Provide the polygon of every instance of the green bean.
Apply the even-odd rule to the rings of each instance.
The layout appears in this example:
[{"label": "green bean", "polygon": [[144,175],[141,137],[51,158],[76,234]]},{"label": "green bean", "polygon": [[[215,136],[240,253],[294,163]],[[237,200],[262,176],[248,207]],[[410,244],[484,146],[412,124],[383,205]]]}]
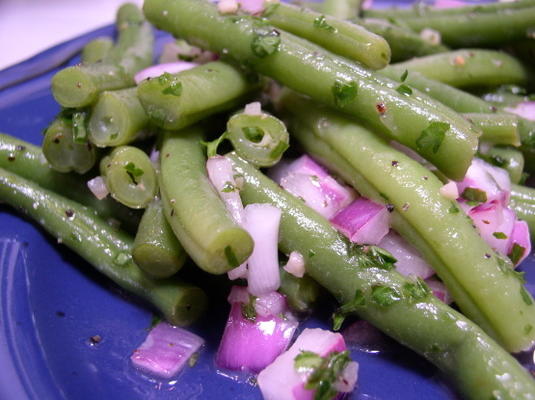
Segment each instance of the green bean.
[{"label": "green bean", "polygon": [[105,91],[101,93],[92,111],[88,126],[90,141],[100,147],[125,145],[135,140],[143,129],[147,127],[149,120],[138,98],[136,88],[130,88],[126,89],[113,91]]},{"label": "green bean", "polygon": [[[353,63],[329,53],[317,46],[283,31],[277,30],[248,16],[221,16],[215,6],[207,1],[187,0],[147,0],[144,4],[144,10],[149,20],[157,26],[189,41],[209,48],[214,51],[222,51],[242,63],[246,64],[258,72],[276,79],[284,85],[352,115],[378,132],[386,135],[419,152],[452,179],[462,179],[476,150],[479,132],[465,120],[449,109],[416,91],[411,95],[397,84]],[[420,138],[429,135],[429,129],[441,136],[447,130],[441,145],[428,147]]]},{"label": "green bean", "polygon": [[[243,175],[245,183],[241,193],[244,203],[269,203],[282,210],[279,247],[284,252],[298,251],[304,255],[307,274],[331,292],[340,303],[352,306],[356,313],[396,340],[427,358],[446,374],[466,399],[487,399],[492,398],[511,399],[530,399],[535,391],[534,380],[520,364],[470,321],[432,296],[426,295],[424,290],[421,297],[411,298],[407,291],[416,287],[415,282],[402,277],[395,270],[388,270],[377,258],[363,252],[362,248],[350,243],[333,229],[330,223],[298,199],[286,192],[256,169],[235,155],[231,155],[236,171]],[[399,296],[391,305],[369,295],[379,288]],[[502,379],[505,373],[508,379]],[[358,298],[365,301],[359,303]]]},{"label": "green bean", "polygon": [[495,114],[469,113],[465,113],[463,116],[480,128],[483,133],[480,140],[494,144],[518,146],[521,144],[518,129],[518,119],[515,115],[509,114]]},{"label": "green bean", "polygon": [[262,111],[262,114],[255,115],[240,113],[234,115],[228,120],[226,137],[231,141],[235,150],[240,156],[258,167],[269,167],[274,165],[279,162],[282,156],[289,146],[289,136],[285,124],[275,117]]},{"label": "green bean", "polygon": [[[273,25],[315,43],[336,54],[359,62],[372,69],[381,69],[390,63],[390,48],[387,42],[381,37],[369,31],[358,25],[327,16],[311,10],[282,3],[278,3],[263,14],[269,22]],[[340,5],[344,0],[336,0],[336,4]]]},{"label": "green bean", "polygon": [[392,227],[421,252],[447,286],[455,301],[464,313],[510,351],[517,352],[527,348],[535,341],[535,332],[526,332],[526,326],[535,325],[535,308],[532,301],[517,276],[513,273],[512,264],[494,252],[473,227],[471,222],[455,203],[440,195],[441,181],[424,167],[399,151],[393,149],[384,141],[363,128],[329,110],[321,108],[290,93],[284,97],[282,105],[290,112],[288,116],[290,131],[308,153],[317,158],[352,185],[364,196],[380,203],[388,203],[393,206]]},{"label": "green bean", "polygon": [[492,147],[483,151],[480,148],[480,157],[489,163],[498,167],[505,169],[508,173],[512,182],[517,184],[522,180],[524,167],[524,156],[519,150],[509,147]]},{"label": "green bean", "polygon": [[61,172],[67,172],[74,171],[80,174],[88,172],[96,163],[96,152],[94,147],[90,142],[81,143],[77,142],[74,137],[73,120],[72,115],[61,115],[53,121],[51,125],[46,130],[42,148],[43,154],[54,170]]},{"label": "green bean", "polygon": [[174,234],[165,217],[160,199],[156,199],[147,206],[140,223],[135,239],[132,251],[132,256],[136,264],[146,273],[150,276],[156,278],[166,278],[172,276],[181,269],[184,264],[187,255]]},{"label": "green bean", "polygon": [[281,286],[280,284],[279,292],[285,296],[289,306],[294,310],[300,313],[309,313],[313,311],[323,293],[322,292],[322,288],[313,279],[306,275],[300,278],[296,277],[281,269]]},{"label": "green bean", "polygon": [[205,165],[206,161],[201,144],[202,132],[199,127],[192,127],[175,133],[168,132],[164,134],[161,156],[160,187],[165,215],[177,238],[197,265],[209,273],[222,274],[242,264],[251,255],[254,243],[248,233],[234,222],[208,179]]},{"label": "green bean", "polygon": [[131,210],[121,205],[112,199],[106,198],[100,201],[88,190],[85,178],[72,174],[62,173],[55,171],[45,158],[40,148],[26,142],[5,134],[0,134],[0,167],[34,182],[44,188],[69,198],[94,210],[103,220],[118,220],[129,232],[136,230],[139,220],[139,215]]},{"label": "green bean", "polygon": [[516,214],[517,218],[526,221],[529,227],[531,239],[535,241],[535,204],[525,203],[516,199],[512,197],[510,201],[510,206]]},{"label": "green bean", "polygon": [[322,6],[322,10],[325,14],[330,15],[338,19],[347,20],[358,17],[364,0],[324,0]]},{"label": "green bean", "polygon": [[521,185],[513,184],[511,191],[511,199],[527,204],[535,205],[535,189]]},{"label": "green bean", "polygon": [[126,290],[146,300],[159,310],[169,322],[178,325],[187,325],[195,321],[202,313],[206,307],[207,299],[203,291],[197,287],[174,280],[154,281],[146,277],[134,263],[130,255],[132,240],[129,236],[112,228],[106,223],[79,204],[40,187],[36,184],[0,168],[0,197],[2,201],[22,210],[62,243],[77,253],[102,273]]},{"label": "green bean", "polygon": [[135,85],[134,74],[140,70],[152,65],[153,49],[153,35],[151,26],[145,21],[141,11],[135,5],[127,3],[119,9],[117,17],[117,28],[119,33],[118,42],[101,63],[84,64],[66,68],[58,72],[52,79],[52,92],[57,102],[63,106],[78,108],[93,104],[97,99],[99,93],[105,90],[115,90]]},{"label": "green bean", "polygon": [[515,107],[518,103],[528,100],[525,96],[516,95],[516,94],[500,92],[492,92],[486,93],[481,96],[483,100],[497,107]]},{"label": "green bean", "polygon": [[385,20],[367,18],[355,20],[355,22],[372,32],[383,37],[388,43],[391,49],[391,61],[396,62],[403,61],[415,57],[425,56],[445,52],[449,50],[447,47],[439,43],[432,43],[424,38],[420,35],[407,28],[395,24]]},{"label": "green bean", "polygon": [[151,120],[157,125],[166,129],[177,130],[190,125],[212,114],[234,108],[243,102],[247,98],[259,87],[258,82],[254,82],[245,72],[220,61],[205,64],[173,75],[165,74],[158,78],[143,81],[139,86],[137,91],[140,101]]},{"label": "green bean", "polygon": [[100,37],[91,41],[83,48],[81,56],[82,63],[87,64],[91,64],[99,62],[106,58],[109,54],[112,49],[113,45],[113,40],[109,37]]},{"label": "green bean", "polygon": [[429,78],[455,87],[496,86],[506,84],[525,84],[528,79],[528,73],[524,66],[514,58],[502,52],[476,49],[478,50],[461,50],[427,56],[413,59],[405,62],[392,65],[391,67],[401,74],[406,70],[420,73]]},{"label": "green bean", "polygon": [[115,148],[110,154],[102,159],[100,165],[100,172],[112,197],[126,206],[134,209],[141,208],[145,208],[153,199],[156,195],[158,190],[158,185],[156,173],[153,165],[148,156],[141,150],[135,147],[127,146],[121,146]]}]

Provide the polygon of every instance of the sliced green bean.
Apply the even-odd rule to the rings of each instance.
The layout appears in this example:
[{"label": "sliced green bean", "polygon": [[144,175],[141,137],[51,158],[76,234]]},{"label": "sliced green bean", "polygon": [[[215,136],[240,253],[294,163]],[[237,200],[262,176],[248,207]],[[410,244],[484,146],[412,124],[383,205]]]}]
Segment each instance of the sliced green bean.
[{"label": "sliced green bean", "polygon": [[138,98],[136,88],[130,88],[126,89],[113,91],[106,91],[100,94],[98,100],[94,106],[89,120],[88,129],[91,142],[100,147],[125,145],[135,140],[140,132],[148,126],[149,119],[142,106]]},{"label": "sliced green bean", "polygon": [[284,107],[292,112],[288,116],[290,131],[308,153],[317,158],[352,185],[364,196],[378,202],[391,204],[395,210],[391,215],[392,227],[410,243],[418,249],[445,283],[460,309],[507,349],[514,353],[530,347],[535,340],[535,332],[526,332],[526,326],[535,326],[535,307],[530,297],[526,298],[523,284],[514,273],[510,262],[494,252],[473,227],[471,222],[455,203],[439,194],[443,183],[423,166],[402,153],[393,149],[384,141],[363,128],[329,110],[321,108],[291,93],[284,100]]},{"label": "sliced green bean", "polygon": [[[256,19],[246,16],[223,16],[218,13],[216,6],[207,1],[187,0],[145,0],[144,10],[149,20],[157,26],[189,41],[229,55],[260,73],[272,77],[284,85],[352,115],[378,132],[386,135],[419,152],[452,179],[462,179],[476,150],[479,132],[469,123],[450,109],[416,91],[411,94],[403,87],[343,58],[333,55],[316,45],[288,33],[275,29]],[[421,138],[429,135],[430,130],[444,139],[439,146],[426,146]]]},{"label": "sliced green bean", "polygon": [[75,140],[72,115],[61,115],[53,121],[51,125],[46,130],[42,146],[44,156],[55,171],[64,172],[74,171],[80,174],[88,172],[96,163],[96,152],[94,147],[90,142],[80,143]]},{"label": "sliced green bean", "polygon": [[148,278],[144,274],[133,262],[130,253],[132,246],[132,239],[125,234],[114,229],[81,205],[40,187],[36,184],[0,168],[0,197],[2,201],[22,210],[62,243],[77,253],[102,273],[126,290],[146,300],[159,310],[169,322],[178,325],[189,325],[201,315],[206,307],[207,297],[200,288],[175,280],[166,280],[154,281]]},{"label": "sliced green bean", "polygon": [[207,177],[205,156],[201,145],[202,131],[197,127],[190,127],[180,132],[165,132],[161,152],[161,168],[160,181],[162,200],[166,218],[178,239],[190,256],[199,267],[210,273],[221,274],[241,265],[251,255],[253,248],[253,241],[247,232],[236,224],[228,213],[223,203]]},{"label": "sliced green bean", "polygon": [[480,148],[480,157],[491,164],[504,169],[508,172],[512,182],[517,184],[522,180],[525,162],[523,154],[517,149],[509,147],[492,147],[482,152]]},{"label": "sliced green bean", "polygon": [[269,167],[274,165],[279,162],[282,156],[289,146],[289,136],[285,124],[277,118],[262,111],[262,114],[254,115],[242,113],[238,113],[231,117],[227,124],[227,131],[226,136],[232,143],[235,150],[240,156],[258,167]]},{"label": "sliced green bean", "polygon": [[118,42],[103,61],[95,64],[84,64],[66,68],[58,72],[52,79],[52,92],[56,101],[63,106],[78,108],[93,104],[97,99],[99,93],[105,90],[115,90],[135,85],[134,74],[140,70],[152,64],[154,38],[151,26],[145,21],[142,13],[135,5],[128,3],[119,8],[117,19],[117,28],[119,33]]},{"label": "sliced green bean", "polygon": [[[299,251],[305,258],[307,274],[331,292],[341,304],[352,305],[356,313],[396,340],[427,358],[446,374],[465,398],[477,400],[495,397],[507,400],[530,399],[535,391],[534,380],[520,364],[469,320],[432,296],[428,295],[424,289],[420,297],[414,290],[415,282],[403,277],[393,270],[388,270],[380,260],[364,253],[361,247],[351,244],[333,229],[329,222],[307,206],[303,202],[282,189],[256,169],[235,155],[231,155],[235,168],[244,178],[244,186],[240,194],[245,204],[258,203],[267,203],[278,207],[282,212],[279,247],[284,252]],[[371,296],[375,286],[400,296],[398,300],[389,305]],[[363,298],[363,302],[355,302],[356,298]],[[413,292],[413,299],[408,293]]]},{"label": "sliced green bean", "polygon": [[322,11],[326,14],[342,20],[347,20],[358,17],[364,0],[324,0],[322,6]]},{"label": "sliced green bean", "polygon": [[355,22],[372,32],[383,37],[388,43],[391,49],[391,62],[397,62],[407,60],[414,57],[418,57],[445,52],[449,50],[447,47],[439,43],[432,43],[410,29],[400,26],[385,20],[367,18],[355,20]]},{"label": "sliced green bean", "polygon": [[160,279],[170,277],[180,270],[184,264],[186,257],[185,251],[175,236],[164,215],[162,204],[160,199],[156,199],[147,206],[140,223],[135,239],[132,251],[132,256],[136,264],[146,273],[152,277]]},{"label": "sliced green bean", "polygon": [[[287,4],[280,3],[264,14],[268,21],[275,26],[311,41],[338,55],[357,61],[372,69],[381,69],[390,63],[390,48],[387,42],[381,37],[369,31],[358,25],[335,18],[329,17],[305,8],[301,8]],[[336,4],[340,6],[343,0],[336,0]]]},{"label": "sliced green bean", "polygon": [[525,84],[528,80],[528,72],[519,61],[503,52],[475,49],[461,50],[427,56],[413,59],[405,62],[392,65],[391,67],[401,74],[406,70],[410,72],[418,72],[429,78],[455,87],[496,86],[507,84]]},{"label": "sliced green bean", "polygon": [[310,277],[306,275],[301,278],[296,277],[281,269],[281,284],[279,290],[281,294],[285,295],[289,306],[294,310],[300,313],[308,313],[312,312],[320,299],[323,291],[320,285]]},{"label": "sliced green bean", "polygon": [[535,205],[535,190],[534,188],[513,184],[511,191],[511,199],[513,199],[523,203]]},{"label": "sliced green bean", "polygon": [[473,123],[481,129],[483,133],[480,139],[483,141],[494,144],[517,146],[521,145],[518,129],[518,117],[511,114],[495,114],[469,113],[465,113],[463,116]]},{"label": "sliced green bean", "polygon": [[107,156],[102,159],[100,165],[100,172],[112,197],[126,206],[134,209],[141,208],[145,208],[153,199],[156,195],[158,190],[158,185],[156,173],[153,165],[148,156],[141,150],[135,147],[129,146],[121,146],[116,148]]},{"label": "sliced green bean", "polygon": [[82,63],[87,64],[91,64],[99,62],[105,59],[109,54],[113,46],[113,40],[109,37],[100,37],[91,41],[83,48],[81,56]]},{"label": "sliced green bean", "polygon": [[165,74],[156,79],[146,80],[139,84],[137,94],[147,114],[154,123],[162,128],[176,130],[190,125],[212,114],[233,108],[241,104],[259,87],[258,82],[239,69],[220,61],[205,64],[173,75]]},{"label": "sliced green bean", "polygon": [[40,148],[6,134],[0,134],[0,167],[32,181],[46,189],[50,190],[84,205],[94,210],[103,219],[107,221],[118,220],[128,232],[135,231],[139,222],[139,214],[123,206],[112,199],[108,198],[98,200],[89,190],[86,183],[86,178],[74,174],[62,173],[55,171],[45,158]]}]

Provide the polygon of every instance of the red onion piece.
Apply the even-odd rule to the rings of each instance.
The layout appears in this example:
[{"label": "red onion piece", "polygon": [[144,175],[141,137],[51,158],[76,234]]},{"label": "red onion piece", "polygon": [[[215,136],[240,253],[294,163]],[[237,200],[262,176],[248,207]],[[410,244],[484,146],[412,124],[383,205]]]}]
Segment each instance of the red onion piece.
[{"label": "red onion piece", "polygon": [[88,187],[95,197],[99,200],[106,198],[109,193],[105,182],[102,176],[98,176],[86,182]]},{"label": "red onion piece", "polygon": [[456,200],[459,196],[459,192],[457,186],[457,184],[453,181],[451,181],[446,184],[440,188],[440,194],[444,197],[450,200]]},{"label": "red onion piece", "polygon": [[247,13],[255,15],[261,14],[264,10],[264,0],[239,0],[241,10],[242,10]]},{"label": "red onion piece", "polygon": [[475,207],[469,211],[469,215],[481,236],[490,246],[503,255],[507,255],[510,247],[511,237],[513,230],[516,217],[513,211],[508,208],[503,206],[498,200]]},{"label": "red onion piece", "polygon": [[165,322],[161,322],[152,329],[145,340],[139,348],[132,353],[131,360],[134,365],[145,372],[167,379],[171,378],[177,374],[184,366],[190,357],[199,350],[204,343],[204,340],[198,336],[188,331],[178,327],[173,326]]},{"label": "red onion piece", "polygon": [[516,264],[518,265],[526,258],[531,254],[531,243],[529,227],[525,221],[520,221],[515,221],[513,231],[511,237],[510,246],[508,250],[508,254],[512,254],[511,253],[515,244],[525,249],[524,252]]},{"label": "red onion piece", "polygon": [[262,317],[267,317],[281,314],[287,311],[287,305],[286,300],[284,296],[277,292],[272,292],[258,297],[256,298],[255,305],[255,310],[257,314]]},{"label": "red onion piece", "polygon": [[425,280],[435,274],[430,265],[424,260],[419,252],[394,231],[389,232],[378,245],[392,254],[397,260],[396,264],[395,264],[397,271],[406,276],[417,276]]},{"label": "red onion piece", "polygon": [[535,101],[525,101],[527,102],[522,102],[518,104],[514,107],[505,108],[505,111],[512,113],[528,120],[535,121]]},{"label": "red onion piece", "polygon": [[[295,358],[302,351],[310,351],[324,357],[336,351],[343,351],[347,348],[341,334],[319,329],[305,329],[290,348],[284,353],[277,357],[274,362],[265,368],[258,376],[258,383],[263,396],[265,400],[312,400],[314,397],[314,392],[303,387],[307,377],[298,373],[295,368],[294,363]],[[356,381],[356,377],[349,376],[351,372],[351,368],[346,378],[347,382]],[[354,388],[347,386],[345,390],[351,391]],[[354,367],[352,372],[357,373]]]},{"label": "red onion piece", "polygon": [[375,203],[370,200],[363,198],[358,198],[348,206],[337,213],[335,217],[331,219],[331,224],[353,242],[361,244],[368,244],[377,245],[387,234],[389,230],[390,214],[385,206]]},{"label": "red onion piece", "polygon": [[285,271],[299,278],[303,277],[305,273],[305,262],[302,254],[295,251],[290,253],[289,258],[287,264],[283,267]]},{"label": "red onion piece", "polygon": [[239,2],[236,0],[219,0],[218,5],[218,9],[219,13],[224,14],[236,14],[239,9]]},{"label": "red onion piece", "polygon": [[[268,365],[287,348],[298,325],[297,321],[288,310],[285,299],[282,295],[264,297],[273,300],[260,306],[266,315],[257,314],[254,321],[246,319],[242,312],[242,304],[249,303],[249,297],[245,288],[233,287],[229,299],[232,299],[230,315],[226,325],[222,340],[216,356],[216,364],[221,368],[239,371],[259,372]],[[245,293],[245,301],[237,301],[242,299]],[[279,317],[283,314],[284,318]]]},{"label": "red onion piece", "polygon": [[183,71],[191,69],[199,65],[200,64],[190,62],[180,61],[178,62],[169,63],[154,65],[149,67],[138,72],[134,77],[136,84],[138,84],[142,81],[149,78],[154,78],[160,76],[165,73],[175,74]]},{"label": "red onion piece", "polygon": [[511,188],[511,184],[509,176],[507,172],[501,168],[495,167],[475,157],[463,180],[457,183],[459,195],[463,193],[465,189],[470,188],[478,189],[486,192],[487,202],[498,200],[502,202],[503,205],[507,204],[510,194]]},{"label": "red onion piece", "polygon": [[432,291],[433,295],[446,304],[451,304],[453,301],[452,297],[443,283],[435,278],[431,278],[426,280],[427,284]]},{"label": "red onion piece", "polygon": [[260,296],[276,290],[280,287],[280,277],[278,259],[278,242],[281,211],[277,208],[268,204],[250,204],[245,209],[245,227],[254,241],[254,247],[253,252],[248,260],[248,278],[249,292],[256,296]]},{"label": "red onion piece", "polygon": [[259,102],[254,102],[247,104],[244,109],[244,114],[251,115],[260,115],[262,114],[262,110],[261,103]]}]

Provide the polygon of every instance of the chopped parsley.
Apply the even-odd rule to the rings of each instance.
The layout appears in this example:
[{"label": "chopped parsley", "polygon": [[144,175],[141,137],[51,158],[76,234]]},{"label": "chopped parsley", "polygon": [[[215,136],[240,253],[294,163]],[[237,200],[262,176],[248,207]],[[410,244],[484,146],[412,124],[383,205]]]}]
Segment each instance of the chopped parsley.
[{"label": "chopped parsley", "polygon": [[328,23],[325,16],[321,15],[316,18],[315,19],[313,23],[314,27],[317,28],[325,30],[331,33],[336,33],[337,29]]},{"label": "chopped parsley", "polygon": [[137,167],[133,162],[129,162],[123,167],[130,178],[133,184],[137,185],[139,183],[137,179],[137,178],[141,177],[144,173],[142,169]]},{"label": "chopped parsley", "polygon": [[521,259],[524,255],[526,251],[525,247],[521,246],[517,243],[514,243],[508,256],[515,265],[519,263]]},{"label": "chopped parsley", "polygon": [[209,158],[214,157],[217,155],[217,151],[219,146],[227,137],[227,133],[226,132],[223,134],[218,138],[212,141],[208,142],[204,141],[200,141],[201,145],[205,147],[206,149],[207,157]]},{"label": "chopped parsley", "polygon": [[236,186],[229,181],[226,181],[224,185],[221,191],[221,192],[228,193],[233,192],[237,190]]},{"label": "chopped parsley", "polygon": [[359,289],[357,289],[353,300],[341,306],[334,312],[332,316],[333,322],[333,330],[338,331],[341,327],[345,319],[348,315],[357,311],[359,307],[366,305],[366,299],[363,292]]},{"label": "chopped parsley", "polygon": [[401,76],[400,79],[401,82],[405,82],[408,76],[408,70],[405,70]]},{"label": "chopped parsley", "polygon": [[452,204],[450,208],[448,209],[448,213],[452,214],[456,214],[460,211],[456,204],[455,205],[452,201]]},{"label": "chopped parsley", "polygon": [[475,188],[474,188],[469,187],[465,189],[461,195],[462,198],[470,202],[474,202],[477,204],[481,203],[485,203],[487,200],[487,195],[485,191]]},{"label": "chopped parsley", "polygon": [[377,285],[372,288],[371,299],[377,304],[383,307],[390,306],[396,302],[401,300],[401,296],[398,291],[390,287],[381,285]]},{"label": "chopped parsley", "polygon": [[241,308],[242,316],[246,319],[250,321],[255,321],[257,315],[255,307],[255,302],[256,304],[257,297],[250,295],[249,296],[249,300],[247,303],[243,303],[241,304]]},{"label": "chopped parsley", "polygon": [[426,298],[431,292],[430,288],[427,285],[422,279],[418,277],[415,282],[411,282],[403,284],[403,291],[411,298],[415,300],[421,300]]},{"label": "chopped parsley", "polygon": [[434,153],[437,153],[445,137],[446,132],[450,129],[450,125],[447,123],[434,121],[430,123],[428,127],[424,129],[419,137],[416,141],[417,150]]},{"label": "chopped parsley", "polygon": [[401,94],[409,96],[410,94],[411,96],[413,92],[412,90],[409,86],[405,84],[400,84],[396,89],[397,92]]},{"label": "chopped parsley", "polygon": [[357,83],[353,81],[347,82],[336,81],[332,87],[332,91],[336,105],[342,107],[348,104],[356,98],[358,91],[358,87]]},{"label": "chopped parsley", "polygon": [[493,232],[493,236],[496,238],[501,240],[506,239],[508,238],[506,234],[502,232]]},{"label": "chopped parsley", "polygon": [[280,32],[274,29],[267,31],[264,29],[257,29],[255,33],[254,37],[251,43],[251,48],[253,52],[256,56],[260,58],[264,58],[268,56],[276,53],[279,49],[281,41]]},{"label": "chopped parsley", "polygon": [[525,304],[530,305],[534,304],[533,303],[533,300],[531,296],[524,286],[521,286],[520,293],[523,300]]}]

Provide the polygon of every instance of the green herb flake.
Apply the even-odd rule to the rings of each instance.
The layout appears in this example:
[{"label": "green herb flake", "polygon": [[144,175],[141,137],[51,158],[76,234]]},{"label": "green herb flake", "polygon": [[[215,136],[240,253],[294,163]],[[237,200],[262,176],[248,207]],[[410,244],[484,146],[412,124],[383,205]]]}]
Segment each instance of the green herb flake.
[{"label": "green herb flake", "polygon": [[531,333],[533,329],[533,326],[530,324],[529,324],[524,327],[524,333],[527,335]]},{"label": "green herb flake", "polygon": [[247,139],[248,140],[254,143],[258,143],[261,142],[265,134],[264,130],[258,127],[254,126],[252,127],[244,127],[243,126],[242,131],[244,135]]},{"label": "green herb flake", "polygon": [[396,302],[401,300],[401,296],[398,291],[388,286],[379,285],[373,287],[372,290],[371,297],[374,302],[380,306],[384,307],[388,307]]},{"label": "green herb flake", "polygon": [[257,30],[255,34],[251,43],[251,48],[253,52],[256,56],[260,58],[264,58],[270,55],[274,54],[279,51],[281,41],[280,34],[277,30],[273,29],[266,32],[265,30]]},{"label": "green herb flake", "polygon": [[419,151],[424,151],[428,153],[437,153],[445,137],[446,132],[450,129],[450,125],[447,123],[434,121],[430,123],[428,127],[424,129],[419,137],[416,141],[416,146]]},{"label": "green herb flake", "polygon": [[332,400],[338,393],[335,387],[335,383],[340,379],[340,377],[347,366],[351,361],[348,350],[341,352],[333,352],[327,356],[322,358],[322,362],[320,366],[316,367],[308,377],[305,388],[309,390],[315,390],[314,400]]},{"label": "green herb flake", "polygon": [[530,294],[523,285],[522,287],[521,285],[520,293],[523,300],[526,305],[528,305],[528,306],[533,304],[533,300]]},{"label": "green herb flake", "polygon": [[396,89],[397,92],[401,94],[409,96],[412,95],[413,91],[412,90],[409,86],[405,84],[400,84]]},{"label": "green herb flake", "polygon": [[460,210],[457,206],[457,205],[452,202],[452,204],[450,208],[448,209],[448,213],[452,214],[456,214],[460,212]]},{"label": "green herb flake", "polygon": [[401,76],[400,79],[401,82],[405,82],[407,78],[409,73],[408,70],[405,70]]},{"label": "green herb flake", "polygon": [[209,158],[217,156],[217,152],[219,145],[227,138],[227,134],[226,132],[223,134],[218,138],[213,141],[208,142],[204,141],[200,141],[200,144],[206,148],[207,157]]},{"label": "green herb flake", "polygon": [[526,251],[525,247],[521,246],[517,243],[514,243],[508,256],[515,265],[518,264],[524,255]]},{"label": "green herb flake", "polygon": [[250,295],[249,297],[249,301],[247,303],[243,303],[241,304],[241,308],[242,316],[246,319],[250,321],[255,321],[256,319],[257,314],[256,312],[255,305],[257,298],[254,296]]},{"label": "green herb flake", "polygon": [[283,141],[279,141],[281,142],[278,142],[274,149],[270,152],[269,156],[274,160],[278,160],[282,155],[289,147],[289,144]]},{"label": "green herb flake", "polygon": [[332,88],[332,92],[334,96],[334,101],[337,106],[342,107],[347,105],[356,98],[358,91],[358,87],[357,83],[353,81],[347,82],[336,81]]},{"label": "green herb flake", "polygon": [[508,165],[508,161],[502,157],[498,155],[490,155],[488,158],[491,164],[501,168],[505,167]]},{"label": "green herb flake", "polygon": [[389,252],[379,247],[375,246],[365,246],[365,252],[371,259],[373,263],[373,266],[382,269],[386,270],[390,270],[394,269],[394,265],[398,260]]},{"label": "green herb flake", "polygon": [[167,85],[171,80],[173,76],[170,73],[166,72],[164,73],[158,77],[158,83],[163,86]]},{"label": "green herb flake", "polygon": [[337,29],[328,23],[325,16],[321,15],[314,19],[313,25],[316,28],[322,29],[331,33],[336,33]]},{"label": "green herb flake", "polygon": [[333,324],[333,330],[338,331],[341,327],[346,317],[351,314],[357,311],[358,309],[366,304],[366,299],[363,292],[358,288],[355,293],[355,297],[352,301],[341,306],[334,312],[332,316]]},{"label": "green herb flake", "polygon": [[294,359],[294,366],[295,370],[299,373],[306,373],[311,372],[317,368],[321,367],[323,363],[323,358],[316,353],[310,351],[306,351],[302,350]]},{"label": "green herb flake", "polygon": [[163,94],[167,95],[171,95],[179,97],[182,93],[182,88],[183,90],[182,84],[180,81],[175,78],[173,78],[173,79],[169,84],[162,92]]},{"label": "green herb flake", "polygon": [[309,250],[308,255],[309,258],[311,258],[315,256],[316,254],[314,250]]},{"label": "green herb flake", "polygon": [[466,200],[471,202],[475,202],[476,205],[480,203],[484,203],[487,202],[487,195],[485,191],[475,188],[473,188],[469,187],[465,189],[461,195],[462,198]]},{"label": "green herb flake", "polygon": [[224,250],[224,253],[228,263],[232,268],[235,268],[239,266],[239,263],[235,254],[231,246],[226,246]]},{"label": "green herb flake", "polygon": [[498,239],[503,240],[508,238],[506,234],[502,232],[493,232],[493,236]]},{"label": "green herb flake", "polygon": [[226,181],[224,185],[221,191],[221,192],[226,193],[228,193],[233,192],[237,190],[236,186],[229,181]]},{"label": "green herb flake", "polygon": [[129,162],[123,167],[130,178],[133,184],[137,185],[139,183],[137,179],[137,178],[141,177],[144,173],[142,169],[137,167],[133,162]]},{"label": "green herb flake", "polygon": [[403,291],[411,298],[415,300],[421,300],[427,298],[431,291],[425,282],[421,278],[417,278],[415,282],[409,283],[405,283],[403,286]]}]

